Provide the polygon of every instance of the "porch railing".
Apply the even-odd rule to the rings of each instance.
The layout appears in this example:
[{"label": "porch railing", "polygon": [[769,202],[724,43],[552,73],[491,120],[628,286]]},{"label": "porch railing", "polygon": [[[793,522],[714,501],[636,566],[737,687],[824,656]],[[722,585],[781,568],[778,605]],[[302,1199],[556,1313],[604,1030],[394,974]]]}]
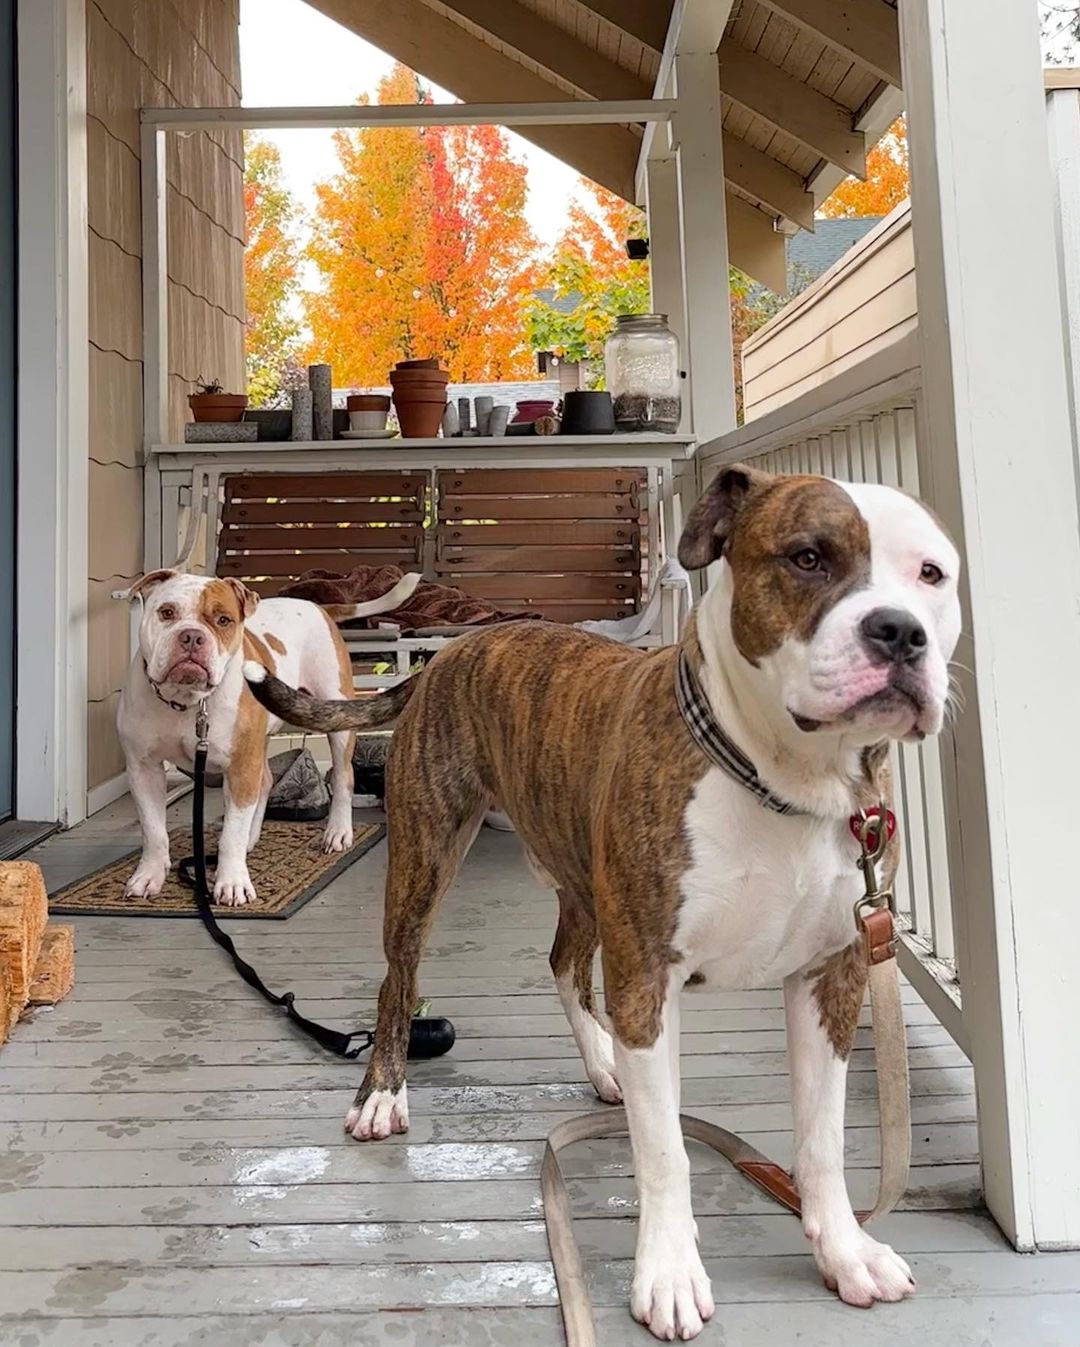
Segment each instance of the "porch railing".
[{"label": "porch railing", "polygon": [[[745,461],[768,471],[787,473],[810,472],[855,482],[879,482],[919,494],[917,446],[920,434],[921,373],[915,335],[905,338],[812,391],[736,431],[700,446],[698,458],[703,485],[722,465]],[[966,1050],[947,843],[949,816],[942,757],[954,752],[948,727],[939,739],[919,745],[900,745],[894,753],[895,806],[905,848],[895,891],[902,934],[901,961],[904,971],[958,1043]]]}]

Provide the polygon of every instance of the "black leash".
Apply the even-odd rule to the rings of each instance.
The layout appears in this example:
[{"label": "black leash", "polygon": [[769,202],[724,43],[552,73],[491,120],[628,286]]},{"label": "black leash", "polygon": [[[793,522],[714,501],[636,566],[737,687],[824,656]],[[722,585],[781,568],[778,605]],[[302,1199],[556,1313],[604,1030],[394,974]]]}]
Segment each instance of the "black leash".
[{"label": "black leash", "polygon": [[[180,862],[180,877],[192,883],[198,912],[211,938],[228,954],[241,978],[271,1004],[284,1009],[286,1017],[301,1031],[327,1050],[346,1059],[354,1059],[373,1044],[375,1036],[371,1030],[357,1030],[349,1033],[333,1029],[310,1020],[296,1009],[294,992],[275,993],[266,986],[257,972],[238,952],[232,939],[219,925],[213,912],[208,881],[204,829],[205,781],[208,751],[209,717],[204,702],[197,710],[192,821],[194,856]],[[449,1051],[456,1039],[452,1022],[444,1018],[418,1018],[412,1020],[408,1053],[410,1059],[438,1057]],[[194,865],[193,881],[184,871]]]}]

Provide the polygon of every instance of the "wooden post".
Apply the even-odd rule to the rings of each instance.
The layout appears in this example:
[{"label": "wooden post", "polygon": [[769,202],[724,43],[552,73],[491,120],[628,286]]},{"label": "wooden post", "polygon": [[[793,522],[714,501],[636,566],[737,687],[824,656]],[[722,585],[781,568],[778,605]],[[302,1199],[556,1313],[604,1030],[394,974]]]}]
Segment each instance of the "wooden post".
[{"label": "wooden post", "polygon": [[86,813],[87,689],[88,455],[89,359],[86,107],[86,7],[82,0],[22,0],[18,6],[19,115],[17,459],[18,463],[16,715],[15,809],[23,818],[78,823]]},{"label": "wooden post", "polygon": [[670,326],[679,338],[681,351],[685,353],[686,331],[682,244],[677,163],[674,154],[651,158],[647,161],[647,198],[652,304],[654,310],[667,314]]},{"label": "wooden post", "polygon": [[701,443],[728,432],[736,426],[733,343],[730,318],[729,259],[721,121],[719,68],[715,49],[706,41],[699,50],[680,50],[675,58],[677,108],[672,125],[677,146],[686,306],[686,352],[684,363],[689,373],[692,429]]},{"label": "wooden post", "polygon": [[1080,406],[1080,73],[1051,72],[1057,77],[1053,86],[1046,88],[1046,109],[1054,187],[1059,271],[1062,280],[1063,318],[1068,348],[1069,375],[1074,419]]},{"label": "wooden post", "polygon": [[[648,224],[649,228],[651,289],[653,310],[667,315],[669,324],[679,339],[681,364],[685,371],[688,367],[688,354],[681,226],[677,161],[673,154],[648,159],[646,168]],[[684,397],[681,430],[689,426],[690,416],[688,399]]]},{"label": "wooden post", "polygon": [[1072,936],[1080,888],[1069,850],[1075,831],[1080,730],[1076,683],[1080,660],[1080,539],[1076,473],[1036,8],[1025,3],[996,6],[992,23],[981,0],[900,0],[902,54],[913,171],[912,203],[926,435],[919,447],[921,489],[953,530],[966,553],[967,633],[956,658],[974,669],[945,784],[963,1010],[975,1066],[983,1176],[987,1205],[1018,1248],[1080,1247],[1080,1147],[1077,1143],[1078,1092],[1066,1046],[1080,1019],[1080,987]]}]

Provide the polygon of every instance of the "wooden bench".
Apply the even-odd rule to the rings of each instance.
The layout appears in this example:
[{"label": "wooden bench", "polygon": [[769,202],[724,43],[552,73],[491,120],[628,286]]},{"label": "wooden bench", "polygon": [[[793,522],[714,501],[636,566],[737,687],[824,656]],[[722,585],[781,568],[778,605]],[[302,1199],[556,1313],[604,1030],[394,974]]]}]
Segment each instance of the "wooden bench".
[{"label": "wooden bench", "polygon": [[273,596],[308,571],[318,568],[346,572],[358,565],[395,565],[408,572],[422,567],[429,479],[426,472],[360,472],[352,473],[256,473],[225,477],[216,552],[216,574],[239,579],[265,597]]},{"label": "wooden bench", "polygon": [[[346,573],[358,565],[396,565],[513,611],[538,611],[551,620],[565,622],[624,618],[639,613],[651,579],[648,542],[650,534],[644,469],[568,468],[324,472],[320,473],[257,472],[223,476],[216,548],[209,548],[217,574],[238,578],[265,597],[273,596],[308,571],[317,568]],[[406,675],[418,654],[431,654],[454,636],[453,631],[428,629],[410,633],[345,629],[358,688],[387,687]],[[659,644],[658,631],[639,643]]]}]

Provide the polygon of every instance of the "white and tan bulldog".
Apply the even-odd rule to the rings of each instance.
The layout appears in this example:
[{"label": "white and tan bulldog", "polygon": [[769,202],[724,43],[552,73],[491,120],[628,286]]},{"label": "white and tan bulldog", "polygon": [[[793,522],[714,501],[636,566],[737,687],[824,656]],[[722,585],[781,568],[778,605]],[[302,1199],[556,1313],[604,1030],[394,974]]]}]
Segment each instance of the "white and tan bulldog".
[{"label": "white and tan bulldog", "polygon": [[[889,740],[920,740],[943,726],[950,658],[960,631],[957,550],[926,508],[895,489],[806,476],[774,477],[735,465],[722,470],[691,513],[678,552],[688,570],[719,561],[719,571],[679,647],[643,653],[564,627],[531,622],[498,627],[456,640],[416,679],[369,703],[326,703],[295,692],[257,666],[245,668],[260,702],[297,725],[339,731],[399,717],[387,766],[389,845],[384,942],[389,968],[380,993],[375,1049],[345,1129],[360,1141],[407,1131],[406,1050],[419,961],[436,905],[452,880],[493,797],[508,814],[538,870],[559,892],[559,922],[551,957],[556,982],[589,1078],[604,1101],[625,1100],[641,1203],[631,1313],[659,1339],[693,1338],[715,1307],[697,1247],[687,1158],[679,1123],[679,1003],[685,986],[743,989],[784,985],[794,1111],[795,1167],[805,1232],[824,1283],[852,1305],[901,1300],[915,1288],[905,1261],[862,1229],[853,1214],[843,1173],[845,1077],[867,976],[852,914],[862,889],[851,817],[886,797]],[[609,1031],[595,1015],[592,958],[600,945]],[[705,748],[705,731],[736,749],[724,767]]]},{"label": "white and tan bulldog", "polygon": [[[118,708],[117,723],[142,832],[142,855],[125,889],[129,896],[153,896],[160,891],[170,867],[166,811],[165,762],[190,771],[193,765],[197,706],[205,702],[209,718],[208,772],[224,776],[225,810],[213,896],[216,903],[239,906],[257,899],[245,858],[258,841],[272,781],[267,761],[267,737],[282,725],[249,694],[240,668],[247,658],[320,696],[352,697],[350,661],[336,623],[392,610],[410,595],[421,577],[407,574],[389,593],[370,603],[323,608],[308,601],[284,598],[261,599],[240,582],[157,569],[138,580],[127,593],[143,601],[138,650],[131,663]],[[330,733],[332,804],[324,835],[325,851],[342,851],[352,844],[352,733]]]}]

